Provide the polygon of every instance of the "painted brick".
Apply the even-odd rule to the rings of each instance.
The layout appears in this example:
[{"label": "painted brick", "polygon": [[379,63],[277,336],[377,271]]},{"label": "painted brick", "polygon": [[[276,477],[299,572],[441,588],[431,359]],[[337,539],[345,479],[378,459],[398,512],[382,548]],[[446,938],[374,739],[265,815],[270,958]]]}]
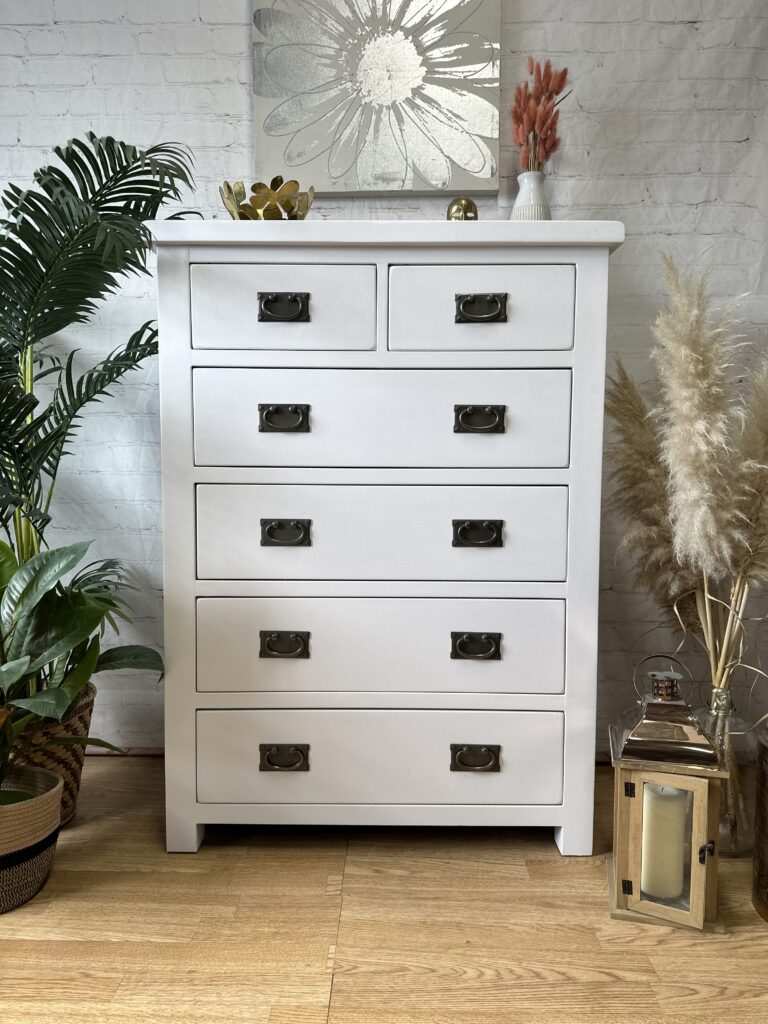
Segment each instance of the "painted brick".
[{"label": "painted brick", "polygon": [[97,85],[114,85],[118,87],[124,87],[128,82],[132,85],[145,84],[154,84],[162,81],[162,68],[161,61],[154,57],[117,57],[111,58],[95,59],[91,64],[92,82]]},{"label": "painted brick", "polygon": [[51,0],[0,0],[0,25],[24,25],[49,24],[52,20],[52,9]]},{"label": "painted brick", "polygon": [[[240,0],[199,0],[200,17],[202,21],[217,24],[223,24],[232,23],[247,26],[250,18],[248,5]],[[265,2],[265,6],[269,6],[269,2]]]},{"label": "painted brick", "polygon": [[104,26],[100,25],[74,25],[61,29],[63,49],[70,54],[104,56],[133,54],[135,48],[133,36],[129,28],[117,25]]},{"label": "painted brick", "polygon": [[79,22],[100,22],[112,24],[122,22],[127,4],[122,0],[53,0],[54,14],[56,23]]},{"label": "painted brick", "polygon": [[130,0],[129,4],[125,4],[126,20],[133,23],[141,25],[156,23],[187,23],[197,20],[197,3],[193,0]]},{"label": "painted brick", "polygon": [[18,71],[19,84],[36,87],[52,85],[61,86],[84,86],[88,84],[90,79],[89,68],[85,62],[71,58],[59,57],[32,57],[20,64]]},{"label": "painted brick", "polygon": [[26,39],[24,34],[19,30],[13,31],[1,26],[0,31],[0,54],[6,55],[23,56],[26,52]]}]

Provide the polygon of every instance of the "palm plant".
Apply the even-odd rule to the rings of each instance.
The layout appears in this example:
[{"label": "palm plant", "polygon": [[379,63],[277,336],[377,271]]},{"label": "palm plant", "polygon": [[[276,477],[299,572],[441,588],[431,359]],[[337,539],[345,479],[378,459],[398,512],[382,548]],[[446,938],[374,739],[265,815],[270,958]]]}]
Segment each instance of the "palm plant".
[{"label": "palm plant", "polygon": [[[166,202],[180,199],[182,186],[191,186],[190,157],[184,146],[163,143],[144,150],[109,137],[99,138],[91,133],[54,150],[62,166],[49,165],[34,173],[35,187],[24,190],[11,183],[2,195],[6,215],[0,221],[0,523],[22,564],[39,552],[48,522],[59,465],[85,406],[109,394],[110,388],[157,351],[157,330],[152,322],[145,323],[122,345],[81,376],[74,373],[74,350],[64,360],[45,345],[51,336],[75,324],[88,322],[98,302],[117,289],[122,276],[146,273],[151,236],[145,222],[154,218]],[[51,389],[50,401],[41,409],[37,386]]]},{"label": "palm plant", "polygon": [[[191,186],[189,151],[168,143],[142,150],[123,142],[90,134],[54,151],[61,166],[45,166],[34,174],[34,186],[25,190],[10,184],[2,195],[6,215],[0,219],[0,523],[8,541],[0,541],[0,782],[12,761],[34,756],[42,741],[40,727],[45,720],[61,722],[97,671],[130,668],[163,671],[159,653],[141,645],[123,645],[100,652],[100,641],[106,627],[128,619],[124,596],[128,588],[120,564],[112,558],[76,570],[89,544],[50,549],[44,541],[58,469],[86,405],[110,394],[110,389],[158,349],[155,324],[145,323],[122,345],[82,375],[74,374],[74,350],[63,359],[49,346],[50,337],[74,324],[87,323],[99,302],[115,291],[124,276],[146,273],[151,237],[147,224],[166,202],[180,199],[182,186]],[[59,735],[55,741],[83,744],[101,741]],[[42,404],[39,390],[47,391],[48,401]]]}]

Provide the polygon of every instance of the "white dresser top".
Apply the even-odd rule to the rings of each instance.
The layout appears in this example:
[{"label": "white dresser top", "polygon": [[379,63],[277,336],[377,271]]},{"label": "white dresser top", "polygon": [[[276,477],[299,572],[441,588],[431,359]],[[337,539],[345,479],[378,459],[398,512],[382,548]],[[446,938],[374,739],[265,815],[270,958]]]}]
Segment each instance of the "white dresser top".
[{"label": "white dresser top", "polygon": [[613,251],[625,240],[625,228],[620,221],[544,221],[514,222],[507,220],[481,220],[473,222],[418,220],[330,220],[312,219],[302,222],[237,222],[223,218],[219,220],[166,220],[152,222],[148,225],[159,245],[197,246],[206,245],[220,246],[257,244],[261,245],[346,246],[457,246],[471,244],[486,246],[585,246],[606,247]]}]

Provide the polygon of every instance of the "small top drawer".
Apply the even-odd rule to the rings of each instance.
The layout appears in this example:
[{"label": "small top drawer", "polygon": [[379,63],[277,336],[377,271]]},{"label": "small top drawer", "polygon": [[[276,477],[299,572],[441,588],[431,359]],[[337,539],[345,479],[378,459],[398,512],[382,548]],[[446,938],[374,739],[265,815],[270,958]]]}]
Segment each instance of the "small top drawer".
[{"label": "small top drawer", "polygon": [[376,347],[376,268],[365,265],[256,264],[194,264],[190,267],[192,348],[204,349],[301,350],[368,350]]},{"label": "small top drawer", "polygon": [[568,350],[574,345],[575,266],[554,264],[524,265],[393,266],[390,271],[389,322],[389,349],[426,351],[539,350]]}]

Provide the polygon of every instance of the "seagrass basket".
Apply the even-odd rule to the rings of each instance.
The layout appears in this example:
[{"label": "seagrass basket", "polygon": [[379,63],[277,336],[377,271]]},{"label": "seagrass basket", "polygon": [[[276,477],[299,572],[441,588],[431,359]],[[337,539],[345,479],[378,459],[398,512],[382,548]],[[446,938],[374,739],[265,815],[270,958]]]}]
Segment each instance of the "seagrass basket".
[{"label": "seagrass basket", "polygon": [[61,776],[64,786],[61,810],[61,826],[75,818],[85,751],[85,746],[78,744],[46,746],[47,742],[57,736],[88,736],[97,689],[92,683],[88,683],[77,703],[60,723],[53,721],[41,728],[34,736],[35,748],[21,759],[23,764],[34,765],[48,769]]},{"label": "seagrass basket", "polygon": [[63,780],[53,772],[40,767],[22,766],[11,769],[0,788],[10,790],[20,790],[31,795],[30,799],[8,805],[0,805],[0,913],[8,912],[25,903],[38,893],[47,880],[53,861],[59,830]]}]

